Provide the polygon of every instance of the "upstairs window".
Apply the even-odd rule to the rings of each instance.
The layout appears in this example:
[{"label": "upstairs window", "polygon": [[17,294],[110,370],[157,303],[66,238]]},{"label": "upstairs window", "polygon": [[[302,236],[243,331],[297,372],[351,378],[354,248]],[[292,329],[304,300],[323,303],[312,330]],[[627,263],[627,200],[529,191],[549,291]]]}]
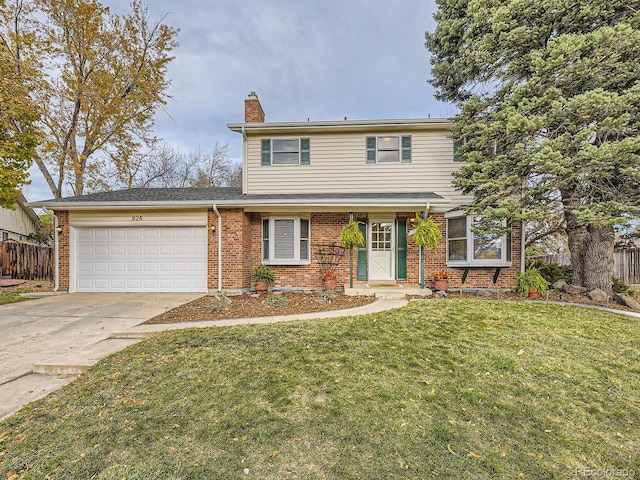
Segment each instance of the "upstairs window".
[{"label": "upstairs window", "polygon": [[511,235],[507,234],[481,233],[473,231],[473,227],[491,227],[481,216],[464,216],[460,211],[447,215],[447,265],[452,266],[485,266],[490,267],[507,266],[511,265]]},{"label": "upstairs window", "polygon": [[262,220],[262,255],[263,263],[267,265],[302,265],[310,263],[310,222],[308,218],[281,218],[269,217]]},{"label": "upstairs window", "polygon": [[310,138],[293,138],[285,139],[262,139],[261,144],[261,165],[306,165],[310,164]]},{"label": "upstairs window", "polygon": [[367,149],[366,160],[367,163],[411,163],[411,136],[380,136],[376,137],[366,137],[366,151]]}]

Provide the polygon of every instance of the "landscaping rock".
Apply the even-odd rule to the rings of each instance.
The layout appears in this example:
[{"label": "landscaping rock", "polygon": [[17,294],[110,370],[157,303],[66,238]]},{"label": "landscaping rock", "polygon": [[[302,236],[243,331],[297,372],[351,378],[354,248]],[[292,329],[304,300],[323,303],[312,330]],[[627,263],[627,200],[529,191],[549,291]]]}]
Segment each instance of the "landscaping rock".
[{"label": "landscaping rock", "polygon": [[629,308],[640,311],[640,303],[632,297],[624,294],[620,294],[614,293],[613,296],[615,301],[620,304]]},{"label": "landscaping rock", "polygon": [[252,293],[254,294],[250,294],[249,297],[252,298],[260,298],[260,294],[256,293]]},{"label": "landscaping rock", "polygon": [[587,288],[578,285],[568,284],[563,287],[563,291],[569,294],[574,295],[582,295],[587,293]]},{"label": "landscaping rock", "polygon": [[559,279],[551,285],[552,288],[556,290],[563,290],[564,286],[568,285],[568,283],[563,279]]},{"label": "landscaping rock", "polygon": [[488,297],[492,295],[496,292],[493,290],[484,289],[480,289],[476,291],[475,295],[479,297]]},{"label": "landscaping rock", "polygon": [[592,300],[599,302],[605,302],[607,301],[609,296],[608,296],[606,292],[598,288],[595,289],[587,293],[587,296]]},{"label": "landscaping rock", "polygon": [[436,299],[440,298],[444,298],[448,297],[448,296],[447,292],[443,290],[438,290],[440,291],[436,291],[435,296]]}]

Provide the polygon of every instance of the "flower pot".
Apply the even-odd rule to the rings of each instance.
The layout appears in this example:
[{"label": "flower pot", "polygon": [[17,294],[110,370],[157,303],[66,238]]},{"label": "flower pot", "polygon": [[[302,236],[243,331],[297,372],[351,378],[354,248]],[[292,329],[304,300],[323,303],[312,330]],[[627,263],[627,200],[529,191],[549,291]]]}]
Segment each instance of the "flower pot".
[{"label": "flower pot", "polygon": [[326,290],[330,290],[333,291],[336,289],[337,285],[337,280],[332,278],[329,278],[324,280],[324,287]]},{"label": "flower pot", "polygon": [[530,288],[528,292],[528,298],[531,299],[536,299],[540,298],[540,294],[538,289],[536,288]]},{"label": "flower pot", "polygon": [[268,290],[269,284],[267,281],[261,280],[256,280],[254,286],[257,293],[266,293]]},{"label": "flower pot", "polygon": [[448,279],[436,279],[434,282],[434,286],[435,290],[440,291],[446,291],[448,288]]}]

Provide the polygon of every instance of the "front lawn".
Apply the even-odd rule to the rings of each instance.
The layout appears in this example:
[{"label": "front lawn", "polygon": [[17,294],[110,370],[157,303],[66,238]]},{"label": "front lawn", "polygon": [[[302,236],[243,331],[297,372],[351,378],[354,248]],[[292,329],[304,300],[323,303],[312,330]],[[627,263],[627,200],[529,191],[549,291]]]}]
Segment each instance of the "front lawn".
[{"label": "front lawn", "polygon": [[17,474],[30,478],[86,479],[325,478],[466,478],[582,478],[608,472],[640,474],[640,320],[574,307],[474,300],[413,302],[406,308],[369,316],[268,325],[177,331],[156,335],[99,363],[83,377],[0,424],[0,478]]}]

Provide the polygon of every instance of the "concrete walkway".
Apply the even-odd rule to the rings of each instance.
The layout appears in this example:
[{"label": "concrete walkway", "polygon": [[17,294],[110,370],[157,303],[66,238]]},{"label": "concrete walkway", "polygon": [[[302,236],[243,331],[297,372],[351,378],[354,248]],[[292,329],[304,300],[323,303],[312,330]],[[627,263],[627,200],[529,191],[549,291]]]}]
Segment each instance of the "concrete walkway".
[{"label": "concrete walkway", "polygon": [[0,329],[3,333],[3,343],[0,347],[0,420],[6,418],[19,410],[25,404],[34,401],[71,382],[80,374],[103,358],[119,351],[153,333],[169,330],[250,324],[260,324],[359,315],[399,308],[407,304],[406,300],[382,299],[367,305],[350,309],[293,315],[168,324],[142,325],[146,320],[201,296],[197,294],[76,294],[44,298],[21,303],[0,306]]}]

